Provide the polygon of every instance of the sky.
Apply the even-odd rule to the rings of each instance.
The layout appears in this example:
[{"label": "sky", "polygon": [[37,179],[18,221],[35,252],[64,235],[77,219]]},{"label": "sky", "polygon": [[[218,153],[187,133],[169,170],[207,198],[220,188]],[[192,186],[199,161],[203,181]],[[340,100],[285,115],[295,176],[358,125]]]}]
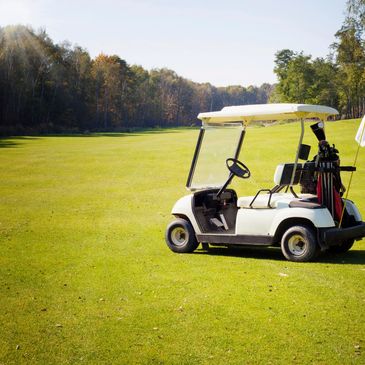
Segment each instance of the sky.
[{"label": "sky", "polygon": [[147,69],[168,67],[181,76],[197,82],[209,82],[216,86],[239,85],[260,85],[265,82],[272,83],[276,82],[276,77],[273,71],[275,54],[279,50],[286,48],[317,57],[325,57],[329,52],[329,47],[335,40],[335,32],[340,29],[344,19],[345,0],[205,0],[118,0],[0,0],[0,26],[15,24],[31,25],[36,30],[42,27],[56,44],[66,40],[87,49],[92,58],[101,53],[118,55],[129,64],[138,64]]}]

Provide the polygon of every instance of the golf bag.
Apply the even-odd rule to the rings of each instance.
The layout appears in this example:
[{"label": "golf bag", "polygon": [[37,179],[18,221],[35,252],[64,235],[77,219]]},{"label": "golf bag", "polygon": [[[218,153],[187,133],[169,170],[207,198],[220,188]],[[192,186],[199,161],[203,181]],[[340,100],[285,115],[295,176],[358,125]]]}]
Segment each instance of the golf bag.
[{"label": "golf bag", "polygon": [[341,197],[345,189],[342,184],[340,174],[340,167],[339,152],[334,145],[330,146],[326,140],[326,138],[322,123],[317,123],[311,126],[311,128],[318,140],[318,153],[312,161],[306,163],[302,172],[301,184],[302,186],[301,193],[308,193],[317,195],[318,201],[321,204],[327,207],[335,221],[339,222],[341,218],[343,207],[343,203]]},{"label": "golf bag", "polygon": [[334,220],[338,222],[341,218],[343,206],[341,197],[344,190],[341,180],[340,173],[340,165],[338,151],[333,144],[332,148],[327,141],[323,140],[319,142],[319,149],[318,154],[316,157],[315,165],[317,173],[317,184],[316,191],[319,203],[325,205],[333,216]]}]

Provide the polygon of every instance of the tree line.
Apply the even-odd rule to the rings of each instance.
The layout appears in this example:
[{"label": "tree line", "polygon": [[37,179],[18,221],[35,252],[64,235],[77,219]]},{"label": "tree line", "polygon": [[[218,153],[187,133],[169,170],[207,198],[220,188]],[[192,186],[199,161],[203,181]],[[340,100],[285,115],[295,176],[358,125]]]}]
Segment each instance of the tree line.
[{"label": "tree line", "polygon": [[265,83],[260,86],[239,86],[216,87],[208,83],[197,83],[180,76],[167,68],[149,70],[137,65],[130,65],[117,55],[98,54],[93,60],[84,48],[65,42],[56,45],[44,30],[36,31],[30,27],[21,25],[0,27],[0,135],[35,133],[79,132],[92,131],[119,131],[143,128],[177,126],[187,126],[195,123],[198,112],[218,110],[227,105],[254,104],[272,102],[284,102],[322,104],[337,108],[342,118],[359,117],[365,113],[365,0],[348,0],[346,17],[340,30],[335,34],[336,40],[330,47],[330,54],[325,58],[314,58],[301,52],[285,49],[276,52],[274,70],[279,82],[274,85]]},{"label": "tree line", "polygon": [[227,105],[266,103],[274,86],[265,83],[259,87],[253,86],[246,87],[240,86],[216,87],[208,83],[196,83],[178,75],[173,71],[165,68],[148,71],[137,65],[128,65],[126,61],[115,55],[100,54],[92,59],[87,51],[79,46],[72,46],[67,42],[56,44],[50,39],[45,30],[36,31],[27,26],[18,25],[0,28],[0,134],[45,133],[97,131],[118,131],[136,128],[178,126],[190,125],[196,122],[196,115],[202,111],[218,110]]},{"label": "tree line", "polygon": [[339,110],[342,118],[356,118],[365,114],[365,8],[365,0],[348,0],[347,5],[346,17],[340,30],[335,34],[336,40],[330,47],[330,54],[325,58],[313,58],[309,55],[287,49],[279,50],[275,56],[275,66],[274,70],[279,80],[270,98],[270,102],[289,102],[319,104],[335,107]]}]

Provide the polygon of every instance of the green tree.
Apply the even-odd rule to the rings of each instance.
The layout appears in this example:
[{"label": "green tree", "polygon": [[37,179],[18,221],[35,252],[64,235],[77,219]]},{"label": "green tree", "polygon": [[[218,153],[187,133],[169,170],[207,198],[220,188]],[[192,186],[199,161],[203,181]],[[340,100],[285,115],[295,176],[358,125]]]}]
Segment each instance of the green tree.
[{"label": "green tree", "polygon": [[274,70],[278,77],[279,81],[276,90],[276,95],[281,102],[308,103],[314,102],[315,98],[314,91],[315,75],[315,69],[311,61],[311,56],[307,56],[302,53],[297,54],[289,50],[282,50],[277,53],[275,62],[276,66]]},{"label": "green tree", "polygon": [[357,29],[357,31],[361,34],[362,34],[365,28],[365,0],[348,0],[346,6],[347,4],[347,14],[346,18],[345,23],[346,24],[353,27]]},{"label": "green tree", "polygon": [[328,60],[321,58],[317,58],[311,63],[315,71],[315,76],[313,81],[312,92],[312,101],[314,104],[325,105],[336,107],[338,106],[338,99],[337,80],[338,70],[337,66],[328,59]]},{"label": "green tree", "polygon": [[359,117],[365,110],[365,101],[364,97],[365,89],[365,75],[364,71],[365,67],[365,50],[359,34],[353,26],[344,27],[336,33],[336,37],[339,41],[332,46],[336,51],[336,60],[338,67],[338,71],[337,84],[339,92],[339,105],[343,114],[347,117]]}]

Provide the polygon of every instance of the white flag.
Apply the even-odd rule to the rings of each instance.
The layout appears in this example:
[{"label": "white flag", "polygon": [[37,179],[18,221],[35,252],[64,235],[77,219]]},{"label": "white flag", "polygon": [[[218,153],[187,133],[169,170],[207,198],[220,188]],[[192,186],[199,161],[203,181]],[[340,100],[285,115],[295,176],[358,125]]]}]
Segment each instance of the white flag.
[{"label": "white flag", "polygon": [[365,114],[358,129],[355,139],[360,145],[362,147],[364,147],[365,145]]}]

